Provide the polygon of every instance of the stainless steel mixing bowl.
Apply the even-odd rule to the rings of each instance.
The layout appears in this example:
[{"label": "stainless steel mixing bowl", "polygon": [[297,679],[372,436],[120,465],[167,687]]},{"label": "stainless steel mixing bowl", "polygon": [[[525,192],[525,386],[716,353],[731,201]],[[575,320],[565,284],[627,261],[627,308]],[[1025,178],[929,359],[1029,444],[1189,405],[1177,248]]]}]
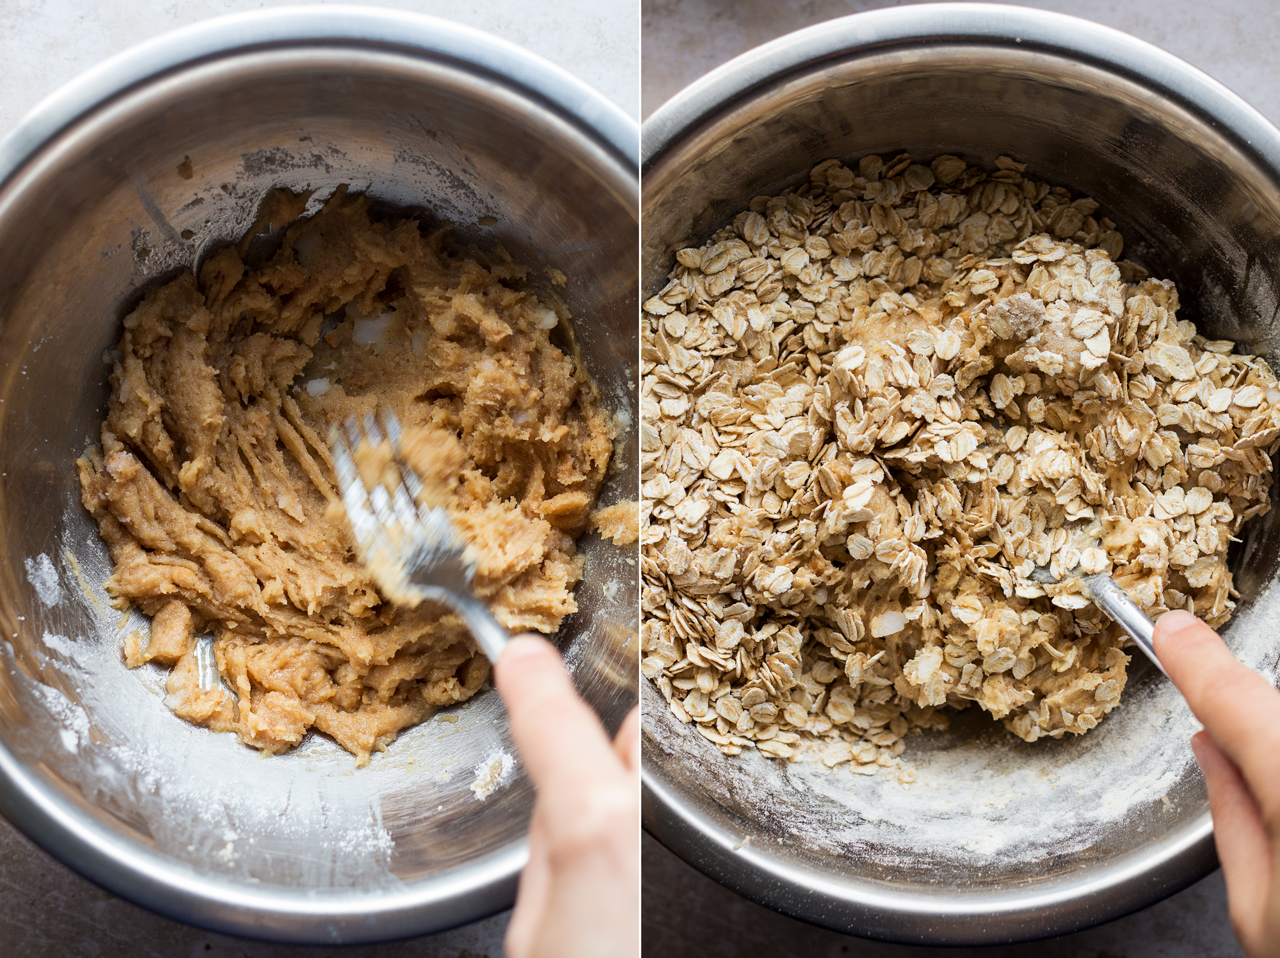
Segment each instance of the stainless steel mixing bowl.
[{"label": "stainless steel mixing bowl", "polygon": [[[486,798],[470,788],[494,761],[510,765],[513,753],[499,699],[490,691],[409,731],[363,770],[328,739],[310,738],[295,754],[270,758],[175,718],[164,706],[162,672],[125,672],[119,654],[120,636],[134,625],[104,603],[109,559],[79,501],[73,463],[96,438],[108,394],[102,352],[118,338],[121,317],[146,283],[164,278],[248,229],[264,191],[275,186],[317,190],[314,203],[343,183],[394,207],[424,208],[480,242],[500,241],[546,283],[544,267],[564,270],[577,341],[621,424],[617,462],[602,502],[633,498],[636,485],[637,126],[582,83],[519,48],[472,30],[419,16],[319,6],[212,21],[141,46],[83,76],[39,106],[0,147],[0,642],[0,809],[47,850],[112,891],[173,917],[240,934],[305,942],[353,942],[421,934],[508,908],[524,860],[532,789],[516,765]],[[635,700],[637,574],[634,552],[585,539],[586,576],[559,639],[583,694],[613,728]]]},{"label": "stainless steel mixing bowl", "polygon": [[[1280,274],[1280,134],[1242,100],[1176,58],[1120,33],[1073,18],[1006,6],[927,4],[853,16],[792,34],[726,64],[673,99],[646,122],[642,132],[642,290],[646,297],[659,289],[680,245],[700,242],[756,196],[796,184],[818,160],[909,151],[923,162],[945,152],[990,164],[1002,153],[1027,163],[1030,175],[1095,197],[1128,239],[1126,255],[1179,285],[1183,316],[1277,365]],[[961,713],[950,734],[912,737],[906,756],[920,772],[913,786],[769,761],[754,752],[730,759],[670,715],[654,686],[644,682],[644,814],[649,831],[686,860],[734,890],[786,913],[846,932],[903,942],[994,943],[1052,935],[1098,923],[1150,904],[1206,875],[1215,865],[1204,787],[1187,744],[1194,723],[1178,694],[1145,661],[1135,660],[1122,706],[1086,737],[1026,745],[980,714]],[[1275,511],[1254,523],[1230,555],[1241,603],[1225,637],[1245,662],[1274,675],[1280,630],[1271,583],[1276,576],[1280,518]]]}]

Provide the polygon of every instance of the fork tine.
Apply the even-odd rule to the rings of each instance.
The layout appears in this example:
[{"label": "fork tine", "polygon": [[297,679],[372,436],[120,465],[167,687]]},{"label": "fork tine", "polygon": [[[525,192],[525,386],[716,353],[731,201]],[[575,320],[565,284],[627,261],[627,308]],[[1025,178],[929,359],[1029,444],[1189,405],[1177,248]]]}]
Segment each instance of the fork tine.
[{"label": "fork tine", "polygon": [[335,470],[340,485],[344,484],[349,477],[352,464],[349,454],[349,446],[339,427],[335,425],[330,429],[329,438],[329,445],[334,454]]},{"label": "fork tine", "polygon": [[392,448],[392,453],[398,457],[400,453],[401,433],[401,426],[394,412],[389,409],[383,409],[381,417],[382,424]]},{"label": "fork tine", "polygon": [[340,430],[335,427],[331,432],[330,443],[334,456],[335,471],[345,504],[354,494],[357,504],[362,497],[363,484],[359,481],[359,477],[350,453],[350,449]]},{"label": "fork tine", "polygon": [[372,413],[366,413],[363,419],[363,424],[366,437],[370,446],[376,446],[384,440],[376,418]]},{"label": "fork tine", "polygon": [[454,548],[458,547],[456,532],[445,510],[438,508],[429,508],[425,506],[419,506],[418,515],[426,532],[433,538],[447,548]]},{"label": "fork tine", "polygon": [[334,455],[335,470],[347,514],[358,545],[363,550],[367,550],[376,536],[376,525],[369,509],[367,492],[352,459],[349,446],[341,431],[336,427],[331,431],[330,440]]},{"label": "fork tine", "polygon": [[347,419],[344,425],[345,427],[347,443],[352,450],[359,447],[360,443],[364,437],[358,420],[353,416]]},{"label": "fork tine", "polygon": [[401,467],[402,483],[397,485],[391,500],[398,521],[403,529],[416,533],[421,531],[418,528],[420,521],[417,510],[403,482],[411,471]]},{"label": "fork tine", "polygon": [[385,488],[381,485],[377,485],[368,493],[373,512],[384,527],[396,524],[396,517],[391,508],[390,498]]},{"label": "fork tine", "polygon": [[420,479],[412,468],[402,465],[400,470],[404,484],[407,488],[410,499],[416,504],[422,495],[423,487]]},{"label": "fork tine", "polygon": [[393,455],[400,467],[401,478],[408,491],[410,498],[416,503],[422,492],[422,484],[414,469],[406,467],[402,460],[402,433],[401,426],[395,413],[389,409],[382,412],[382,423],[391,446]]}]

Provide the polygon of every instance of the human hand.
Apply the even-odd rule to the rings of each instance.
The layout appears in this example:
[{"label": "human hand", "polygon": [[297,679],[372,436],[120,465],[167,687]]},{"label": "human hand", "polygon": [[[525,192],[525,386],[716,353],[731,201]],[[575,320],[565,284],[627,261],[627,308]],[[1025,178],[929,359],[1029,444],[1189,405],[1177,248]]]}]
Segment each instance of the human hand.
[{"label": "human hand", "polygon": [[629,713],[612,743],[589,706],[577,694],[558,652],[545,640],[529,635],[515,636],[494,667],[494,681],[506,705],[516,747],[537,792],[530,832],[530,859],[521,876],[515,909],[505,940],[506,958],[635,958],[639,953],[639,773],[640,753],[638,708]]},{"label": "human hand", "polygon": [[1188,612],[1177,610],[1164,614],[1156,624],[1154,642],[1157,656],[1205,729],[1192,738],[1192,747],[1207,783],[1216,844],[1227,887],[1231,922],[1248,958],[1275,958],[1280,955],[1280,692],[1258,674],[1239,663],[1212,629]]}]

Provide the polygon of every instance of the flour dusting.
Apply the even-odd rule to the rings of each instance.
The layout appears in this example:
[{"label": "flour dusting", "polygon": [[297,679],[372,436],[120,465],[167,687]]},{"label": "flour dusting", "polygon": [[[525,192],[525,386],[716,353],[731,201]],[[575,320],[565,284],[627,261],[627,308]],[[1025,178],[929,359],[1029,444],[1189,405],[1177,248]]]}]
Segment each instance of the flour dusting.
[{"label": "flour dusting", "polygon": [[[1027,744],[974,710],[955,714],[951,731],[909,735],[902,761],[917,773],[914,784],[900,784],[894,774],[853,775],[846,769],[768,759],[753,750],[731,758],[673,717],[651,682],[643,685],[646,762],[665,786],[706,808],[720,808],[712,818],[726,848],[752,840],[739,854],[851,880],[960,882],[967,891],[1012,881],[1033,882],[1054,871],[1084,868],[1175,833],[1190,833],[1208,824],[1203,782],[1188,745],[1198,726],[1177,690],[1144,660],[1131,663],[1131,681],[1120,706],[1087,736]],[[1280,590],[1268,587],[1238,612],[1224,632],[1234,652],[1246,664],[1273,680],[1278,666],[1273,623],[1280,620]]]},{"label": "flour dusting", "polygon": [[24,560],[29,580],[36,591],[38,597],[46,608],[51,608],[62,600],[63,594],[57,571],[49,555],[42,553],[34,559],[28,558]]},{"label": "flour dusting", "polygon": [[470,787],[476,798],[482,801],[488,798],[507,777],[514,766],[514,761],[511,755],[503,750],[488,757],[473,769],[475,778]]},{"label": "flour dusting", "polygon": [[[66,537],[65,551],[76,554],[85,588],[65,590],[67,599],[53,610],[32,594],[37,639],[20,654],[9,644],[0,645],[0,665],[30,725],[26,739],[13,742],[29,764],[44,762],[85,795],[105,797],[110,805],[128,807],[149,829],[148,841],[190,865],[247,881],[263,881],[316,889],[358,887],[372,894],[405,887],[393,864],[398,836],[412,833],[417,845],[430,850],[439,839],[441,855],[453,854],[437,824],[465,816],[478,828],[484,815],[504,816],[509,801],[527,807],[532,798],[527,781],[512,774],[509,734],[496,693],[485,694],[469,710],[474,728],[460,736],[452,724],[427,723],[403,734],[391,752],[378,754],[358,773],[350,755],[326,737],[312,736],[292,755],[265,758],[239,744],[232,734],[215,734],[178,720],[163,704],[165,671],[150,664],[129,672],[120,661],[121,636],[146,624],[145,616],[108,613],[101,584],[110,573],[111,561],[97,539]],[[453,781],[423,781],[418,769],[465,762],[468,767],[487,754],[486,766],[499,759],[490,788],[514,779],[478,813],[470,776]],[[33,592],[46,562],[31,562]],[[423,809],[436,810],[424,821]]]},{"label": "flour dusting", "polygon": [[58,729],[59,739],[66,750],[75,754],[83,744],[87,745],[89,741],[90,724],[87,716],[83,709],[69,700],[64,694],[47,685],[37,684],[32,686],[34,692],[62,727]]}]

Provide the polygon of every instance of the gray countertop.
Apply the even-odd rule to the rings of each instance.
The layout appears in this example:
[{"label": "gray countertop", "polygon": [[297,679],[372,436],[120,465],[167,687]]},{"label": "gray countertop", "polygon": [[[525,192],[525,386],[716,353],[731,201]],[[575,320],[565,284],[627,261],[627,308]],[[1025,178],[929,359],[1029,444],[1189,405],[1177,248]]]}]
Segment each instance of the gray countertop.
[{"label": "gray countertop", "polygon": [[997,947],[945,948],[895,945],[850,937],[780,915],[735,894],[690,867],[648,835],[643,836],[643,951],[653,958],[739,958],[750,955],[783,958],[834,958],[846,955],[861,958],[1237,958],[1241,955],[1228,921],[1224,886],[1219,872],[1175,896],[1124,919],[1073,934],[1039,942]]},{"label": "gray countertop", "polygon": [[[1227,919],[1225,888],[1219,873],[1144,911],[1100,927],[1048,941],[992,948],[940,949],[875,943],[834,933],[782,916],[736,895],[700,874],[647,835],[643,847],[644,953],[658,958],[725,958],[755,954],[778,958],[856,955],[860,958],[924,958],[928,956],[1016,958],[1222,958],[1241,955]],[[1043,0],[1020,5],[1068,13],[1120,29],[1172,52],[1231,88],[1275,123],[1280,123],[1280,67],[1275,64],[1271,42],[1280,23],[1280,6],[1266,0],[1223,0],[1209,5],[1198,0],[1168,0],[1156,4],[1134,0]],[[786,33],[856,12],[906,4],[899,0],[642,0],[642,109],[645,117],[685,86],[732,57]]]},{"label": "gray countertop", "polygon": [[165,918],[131,904],[84,879],[49,856],[4,819],[0,818],[0,954],[7,958],[169,958],[180,955],[195,958],[386,958],[411,955],[415,958],[502,958],[502,941],[510,915],[509,911],[443,934],[397,943],[339,948],[300,947],[257,942],[209,932]]},{"label": "gray countertop", "polygon": [[[394,944],[335,949],[280,946],[218,935],[162,918],[98,888],[45,853],[4,819],[0,817],[0,956],[7,958],[170,958],[175,955],[250,958],[295,958],[334,955],[355,958],[412,954],[424,958],[500,958],[509,912],[443,934]],[[288,0],[103,0],[0,0],[0,74],[5,94],[0,100],[0,135],[6,134],[34,104],[82,71],[136,43],[199,20],[243,10],[288,5]],[[514,3],[504,0],[470,0],[460,3],[437,0],[382,0],[377,3],[358,3],[431,14],[491,32],[535,52],[601,91],[630,115],[638,115],[639,0],[563,0]]]},{"label": "gray countertop", "polygon": [[[1068,13],[1125,31],[1173,53],[1231,88],[1274,122],[1280,121],[1280,68],[1274,64],[1274,31],[1280,24],[1280,7],[1270,0],[1164,0],[1158,4],[1143,0],[1025,0],[1017,5]],[[728,59],[779,36],[833,18],[868,10],[908,5],[899,0],[642,0],[642,109],[645,117],[685,86]]]}]

